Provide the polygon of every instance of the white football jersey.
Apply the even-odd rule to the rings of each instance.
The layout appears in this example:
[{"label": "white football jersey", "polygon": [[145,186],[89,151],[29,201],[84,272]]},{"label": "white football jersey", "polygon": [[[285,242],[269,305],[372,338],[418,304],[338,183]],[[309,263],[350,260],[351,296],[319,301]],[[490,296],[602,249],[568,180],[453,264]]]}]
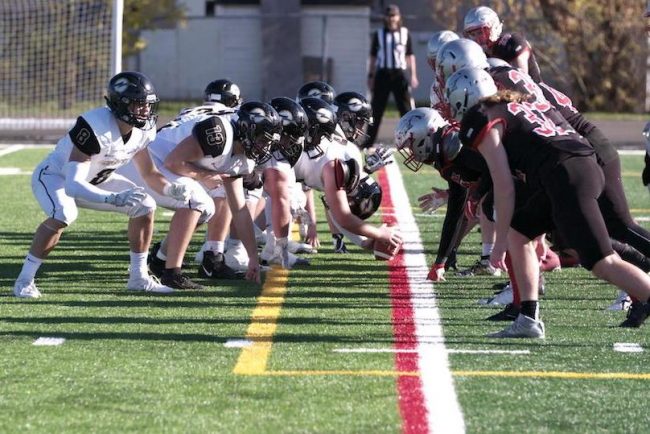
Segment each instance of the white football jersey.
[{"label": "white football jersey", "polygon": [[308,156],[307,152],[303,152],[298,161],[294,167],[295,174],[298,181],[309,187],[321,191],[325,190],[322,178],[322,172],[323,168],[327,163],[336,159],[345,160],[356,159],[351,150],[352,146],[345,145],[336,141],[332,142],[324,138],[321,141],[320,146],[324,151],[323,155],[313,159]]},{"label": "white football jersey", "polygon": [[65,136],[60,139],[55,148],[47,157],[48,172],[64,175],[64,166],[69,160],[70,154],[74,145],[90,156],[90,169],[86,180],[95,185],[107,180],[114,171],[129,162],[137,152],[146,147],[156,137],[156,131],[153,129],[145,131],[134,127],[126,143],[124,142],[116,119],[110,110],[106,107],[101,107],[86,112],[79,116],[75,125]]},{"label": "white football jersey", "polygon": [[192,134],[192,130],[195,124],[208,117],[220,113],[232,113],[232,110],[221,104],[208,104],[191,108],[181,110],[177,116],[171,121],[159,129],[156,138],[149,148],[150,153],[163,161],[168,154],[184,139]]}]

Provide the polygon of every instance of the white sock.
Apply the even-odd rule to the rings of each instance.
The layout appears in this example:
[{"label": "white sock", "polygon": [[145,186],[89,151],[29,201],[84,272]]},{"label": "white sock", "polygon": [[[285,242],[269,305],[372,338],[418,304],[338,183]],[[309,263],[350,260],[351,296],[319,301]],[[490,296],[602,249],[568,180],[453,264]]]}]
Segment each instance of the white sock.
[{"label": "white sock", "polygon": [[164,261],[166,261],[167,257],[162,251],[162,249],[159,249],[156,254],[156,257],[161,260]]},{"label": "white sock", "polygon": [[17,280],[23,280],[30,281],[34,279],[37,272],[43,261],[43,260],[34,256],[29,252],[26,257],[22,268]]},{"label": "white sock", "polygon": [[130,261],[131,265],[130,270],[130,277],[135,278],[140,278],[148,276],[147,262],[147,258],[148,252],[143,252],[139,253],[130,251]]},{"label": "white sock", "polygon": [[202,251],[211,251],[217,253],[224,253],[225,249],[225,242],[223,241],[206,241],[202,247]]},{"label": "white sock", "polygon": [[492,253],[494,246],[494,244],[492,243],[483,243],[482,246],[482,256],[490,256],[491,252]]}]

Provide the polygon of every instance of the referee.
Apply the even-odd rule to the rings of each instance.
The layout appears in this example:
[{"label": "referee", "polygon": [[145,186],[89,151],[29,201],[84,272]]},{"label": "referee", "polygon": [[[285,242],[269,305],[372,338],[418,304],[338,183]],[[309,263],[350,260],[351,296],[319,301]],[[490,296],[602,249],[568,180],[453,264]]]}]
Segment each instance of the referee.
[{"label": "referee", "polygon": [[[371,147],[375,141],[390,93],[393,93],[401,117],[414,107],[409,87],[416,88],[418,84],[415,58],[408,29],[402,26],[400,11],[397,5],[390,5],[385,9],[384,22],[384,27],[376,31],[373,37],[369,61],[368,86],[372,93],[372,104],[374,123],[368,128],[368,139],[363,147]],[[406,68],[410,69],[410,82],[406,78]]]}]

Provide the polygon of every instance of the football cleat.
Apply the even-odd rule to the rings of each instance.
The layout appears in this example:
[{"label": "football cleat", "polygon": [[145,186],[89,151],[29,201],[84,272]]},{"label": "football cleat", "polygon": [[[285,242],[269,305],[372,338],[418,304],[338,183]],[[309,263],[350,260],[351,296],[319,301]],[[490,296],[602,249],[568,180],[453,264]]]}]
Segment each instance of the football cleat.
[{"label": "football cleat", "polygon": [[205,251],[203,255],[202,262],[199,268],[198,273],[199,277],[215,279],[243,280],[245,277],[245,272],[234,270],[226,265],[223,253],[219,252]]},{"label": "football cleat", "polygon": [[13,292],[16,297],[23,298],[29,298],[33,299],[40,298],[42,295],[36,286],[33,279],[29,281],[23,280],[17,280],[14,285]]},{"label": "football cleat", "polygon": [[513,302],[513,291],[512,287],[509,283],[505,288],[491,297],[486,298],[478,300],[478,304],[483,305],[490,306],[507,305]]},{"label": "football cleat", "polygon": [[288,248],[291,253],[298,254],[308,254],[317,253],[317,250],[313,248],[313,246],[307,243],[297,242],[289,239],[288,244]]},{"label": "football cleat", "polygon": [[611,311],[625,311],[629,310],[632,303],[632,301],[628,294],[624,290],[620,290],[616,299],[611,305],[606,308],[606,310]]},{"label": "football cleat", "polygon": [[127,283],[127,290],[134,291],[142,291],[156,293],[167,294],[175,292],[171,287],[166,286],[162,284],[155,278],[151,276],[143,276],[145,277],[134,278],[130,278]]},{"label": "football cleat", "polygon": [[241,242],[239,242],[234,244],[225,252],[224,256],[225,264],[232,269],[236,271],[241,271],[246,272],[248,268],[249,260],[248,254],[244,246]]},{"label": "football cleat", "polygon": [[203,286],[199,284],[194,282],[188,277],[184,274],[180,273],[174,273],[174,271],[170,269],[166,269],[163,274],[161,278],[161,283],[171,288],[177,289],[192,290],[199,290],[203,289]]},{"label": "football cleat", "polygon": [[643,303],[639,301],[633,301],[627,313],[627,317],[618,327],[631,328],[639,328],[644,322],[650,314],[650,303]]},{"label": "football cleat", "polygon": [[334,253],[344,254],[348,252],[347,248],[343,239],[343,234],[332,234]]},{"label": "football cleat", "polygon": [[545,330],[544,323],[540,320],[536,320],[520,313],[515,320],[506,328],[498,332],[487,334],[486,337],[497,338],[545,338]]},{"label": "football cleat", "polygon": [[473,265],[467,269],[461,271],[456,274],[460,277],[469,277],[483,275],[499,277],[501,276],[501,269],[495,268],[490,264],[489,259],[482,258]]},{"label": "football cleat", "polygon": [[503,310],[486,318],[484,318],[488,321],[514,321],[520,313],[520,308],[512,303],[510,303],[505,306]]}]

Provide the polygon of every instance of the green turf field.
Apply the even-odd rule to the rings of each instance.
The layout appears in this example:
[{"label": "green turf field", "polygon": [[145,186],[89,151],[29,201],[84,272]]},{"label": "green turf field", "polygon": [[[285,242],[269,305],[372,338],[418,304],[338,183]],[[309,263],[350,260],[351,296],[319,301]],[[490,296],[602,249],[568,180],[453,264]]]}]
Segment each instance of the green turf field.
[{"label": "green turf field", "polygon": [[[344,349],[391,349],[394,343],[387,264],[353,247],[351,255],[333,255],[325,222],[319,227],[324,246],[312,259],[311,268],[275,274],[263,288],[243,282],[199,282],[210,285],[206,290],[161,296],[126,292],[128,253],[125,216],[84,210],[39,272],[37,283],[44,295],[41,300],[23,301],[10,294],[36,226],[45,218],[31,193],[29,172],[49,150],[26,149],[0,157],[0,173],[16,173],[0,176],[0,194],[3,206],[0,216],[0,355],[0,432],[277,433],[394,433],[403,431],[396,385],[395,355],[389,352],[337,352]],[[649,432],[647,399],[650,382],[650,325],[637,331],[617,328],[625,313],[603,311],[615,299],[616,289],[596,280],[581,268],[546,274],[547,293],[542,302],[542,315],[547,327],[545,340],[491,340],[483,336],[505,325],[482,320],[497,310],[477,305],[476,301],[493,293],[492,285],[504,278],[457,278],[448,273],[448,281],[435,286],[449,350],[529,350],[518,354],[449,354],[451,368],[468,433]],[[650,218],[650,197],[640,182],[643,156],[622,156],[627,193],[634,216]],[[433,185],[444,186],[432,170],[402,171],[412,204]],[[422,217],[414,207],[429,263],[434,259],[443,214]],[[462,245],[458,265],[469,266],[478,258],[481,237],[474,231]],[[158,210],[155,239],[165,232],[171,215]],[[638,343],[644,352],[626,353],[614,351],[614,343]],[[34,346],[38,337],[66,338],[61,346]],[[252,340],[262,344],[255,351],[237,346]],[[190,247],[190,260],[200,243],[201,232]]]}]

